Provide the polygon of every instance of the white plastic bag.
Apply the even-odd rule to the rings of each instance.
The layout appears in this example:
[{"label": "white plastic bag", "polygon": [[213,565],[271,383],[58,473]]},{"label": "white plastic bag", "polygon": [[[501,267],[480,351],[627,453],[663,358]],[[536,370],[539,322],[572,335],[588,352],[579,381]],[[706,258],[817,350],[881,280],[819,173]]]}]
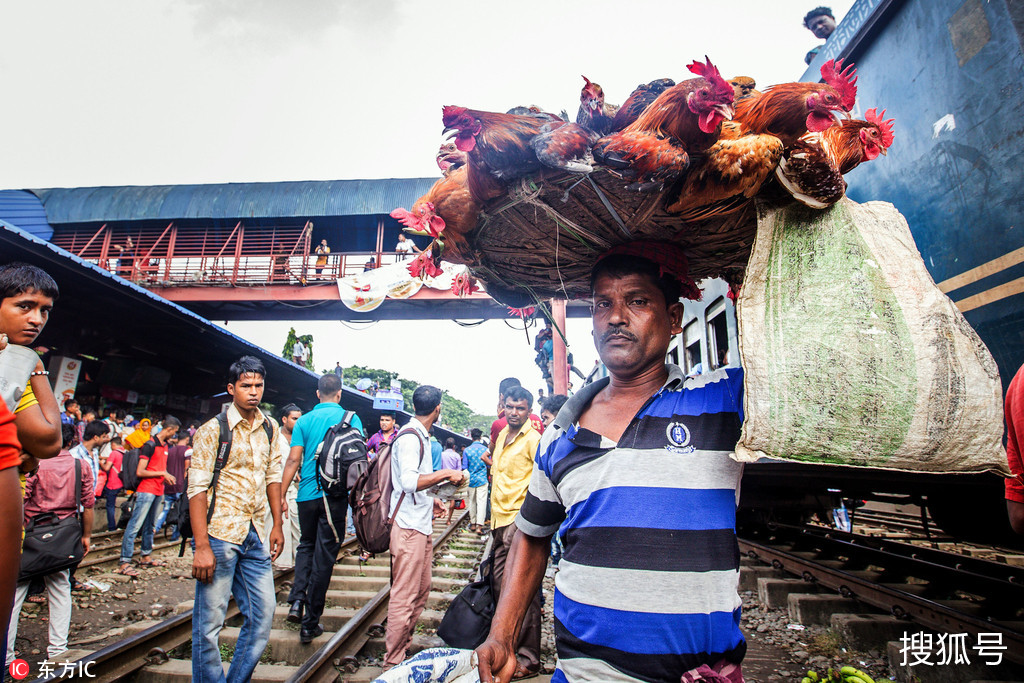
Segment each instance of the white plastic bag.
[{"label": "white plastic bag", "polygon": [[873,201],[862,206],[846,198],[825,212],[797,205],[759,210],[758,230],[738,304],[741,354],[745,373],[745,422],[735,458],[748,462],[762,456],[807,462],[864,466],[927,472],[1007,471],[1001,444],[1002,424],[1001,386],[997,366],[986,347],[952,302],[935,285],[920,256],[905,220],[891,204]]},{"label": "white plastic bag", "polygon": [[476,653],[472,650],[463,650],[451,648],[434,648],[424,650],[378,677],[373,683],[479,683]]}]

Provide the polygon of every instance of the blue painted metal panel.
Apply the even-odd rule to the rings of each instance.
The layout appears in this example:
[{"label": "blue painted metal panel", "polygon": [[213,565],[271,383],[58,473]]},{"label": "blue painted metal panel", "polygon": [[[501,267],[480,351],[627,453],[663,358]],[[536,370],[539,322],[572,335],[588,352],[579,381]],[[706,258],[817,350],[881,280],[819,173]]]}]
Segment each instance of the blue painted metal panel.
[{"label": "blue painted metal panel", "polygon": [[44,207],[38,197],[30,192],[21,190],[0,190],[0,219],[19,227],[29,233],[46,240],[51,239],[53,232],[53,227],[49,224]]},{"label": "blue painted metal panel", "polygon": [[[887,117],[895,117],[895,142],[888,155],[862,165],[848,176],[848,196],[857,201],[881,200],[892,202],[907,219],[916,242],[935,281],[941,282],[987,263],[1024,246],[1024,187],[1020,169],[1024,167],[1024,63],[1020,33],[1024,12],[1003,0],[859,0],[804,75],[804,80],[817,80],[820,61],[846,55],[854,60],[859,73],[857,115],[872,107],[887,108]],[[1024,362],[1024,292],[989,302],[965,313],[997,360],[1005,384]],[[956,302],[1024,277],[1024,264],[1011,265],[949,293]]]},{"label": "blue painted metal panel", "polygon": [[202,185],[63,188],[32,190],[42,201],[51,224],[147,220],[228,219],[370,215],[387,214],[398,206],[408,207],[431,187],[437,178],[315,181]]}]

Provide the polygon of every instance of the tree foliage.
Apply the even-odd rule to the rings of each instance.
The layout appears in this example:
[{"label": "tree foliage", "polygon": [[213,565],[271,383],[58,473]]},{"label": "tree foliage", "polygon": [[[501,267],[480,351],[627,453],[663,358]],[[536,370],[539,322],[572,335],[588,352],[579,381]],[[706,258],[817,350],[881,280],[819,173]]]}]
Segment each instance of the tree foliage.
[{"label": "tree foliage", "polygon": [[292,360],[292,351],[296,341],[301,341],[308,350],[308,358],[304,367],[310,370],[314,370],[313,337],[311,334],[297,336],[294,327],[289,329],[282,353],[282,357],[289,361]]},{"label": "tree foliage", "polygon": [[[413,412],[412,395],[420,383],[415,381],[399,377],[398,373],[380,369],[361,366],[350,366],[343,369],[343,380],[345,384],[354,387],[360,379],[367,378],[376,383],[379,389],[384,390],[388,389],[392,381],[397,379],[400,383],[406,411]],[[494,416],[485,416],[474,413],[466,403],[452,396],[442,388],[442,406],[440,422],[451,427],[453,431],[460,432],[476,427],[488,431]],[[486,428],[480,425],[486,423]]]}]

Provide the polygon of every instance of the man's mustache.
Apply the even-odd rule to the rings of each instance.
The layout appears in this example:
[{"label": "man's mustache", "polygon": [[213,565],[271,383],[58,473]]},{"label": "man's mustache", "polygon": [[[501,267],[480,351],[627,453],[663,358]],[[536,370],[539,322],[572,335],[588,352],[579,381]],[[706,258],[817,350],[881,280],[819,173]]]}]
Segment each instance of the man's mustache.
[{"label": "man's mustache", "polygon": [[601,340],[602,343],[613,337],[621,337],[631,341],[638,341],[638,339],[635,335],[628,331],[623,329],[612,329],[602,335]]}]

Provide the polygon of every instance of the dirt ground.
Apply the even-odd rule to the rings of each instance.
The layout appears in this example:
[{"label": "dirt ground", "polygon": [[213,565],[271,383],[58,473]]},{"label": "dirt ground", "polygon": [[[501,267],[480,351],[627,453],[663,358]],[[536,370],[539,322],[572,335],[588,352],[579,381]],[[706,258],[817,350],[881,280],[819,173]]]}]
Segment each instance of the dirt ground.
[{"label": "dirt ground", "polygon": [[[155,552],[153,556],[168,563],[167,567],[137,568],[141,576],[134,579],[112,573],[116,566],[112,564],[79,570],[76,576],[81,582],[92,581],[109,586],[106,590],[94,588],[90,591],[73,593],[72,620],[69,637],[69,649],[76,651],[93,651],[122,638],[126,625],[146,619],[161,619],[172,613],[178,604],[192,600],[194,595],[194,581],[191,576],[191,553],[187,552],[184,558],[178,558],[177,546]],[[48,605],[30,603],[26,601],[21,613],[15,649],[17,656],[26,660],[38,672],[38,663],[45,658],[48,639]]]}]

